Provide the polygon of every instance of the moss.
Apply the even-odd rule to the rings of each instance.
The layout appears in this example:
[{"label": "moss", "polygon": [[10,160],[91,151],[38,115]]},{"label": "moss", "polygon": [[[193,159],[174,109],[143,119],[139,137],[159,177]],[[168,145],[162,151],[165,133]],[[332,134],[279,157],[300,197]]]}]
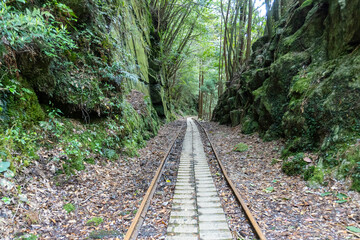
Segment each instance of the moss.
[{"label": "moss", "polygon": [[290,93],[293,93],[302,94],[309,90],[309,87],[311,82],[311,78],[307,77],[306,76],[306,75],[297,75],[293,78],[296,78],[292,81],[294,81],[294,83],[290,90]]},{"label": "moss", "polygon": [[341,159],[344,159],[339,166],[337,170],[337,174],[340,178],[344,178],[349,175],[352,180],[351,190],[352,189],[360,192],[360,149],[359,145],[356,144],[351,146],[342,154]]},{"label": "moss", "polygon": [[300,153],[289,159],[285,161],[284,160],[282,167],[282,171],[286,174],[290,176],[293,176],[303,174],[306,169],[307,162],[303,161],[304,155],[303,153]]},{"label": "moss", "polygon": [[285,49],[293,48],[295,44],[299,46],[302,40],[301,39],[302,33],[302,29],[301,29],[297,31],[292,35],[287,37],[283,40],[283,44]]},{"label": "moss", "polygon": [[248,150],[248,145],[247,145],[244,143],[240,143],[238,144],[234,147],[233,151],[240,152],[244,152]]},{"label": "moss", "polygon": [[86,222],[86,225],[92,225],[97,226],[104,222],[104,220],[100,217],[94,217],[92,218]]},{"label": "moss", "polygon": [[17,94],[10,95],[8,99],[8,106],[7,104],[8,114],[9,118],[13,121],[18,120],[22,122],[32,123],[38,121],[44,120],[45,114],[39,103],[37,96],[34,91],[26,81],[20,78],[17,89]]},{"label": "moss", "polygon": [[248,117],[246,117],[242,124],[242,128],[241,129],[244,134],[249,134],[253,133],[258,130],[259,126],[257,122],[254,120]]},{"label": "moss", "polygon": [[304,1],[300,7],[300,8],[304,8],[312,4],[313,4],[313,0],[308,0]]},{"label": "moss", "polygon": [[352,184],[350,189],[360,192],[360,164],[359,164],[356,177],[353,178]]},{"label": "moss", "polygon": [[[352,189],[358,189],[359,179],[358,160],[351,160],[354,156],[350,154],[349,147],[354,144],[354,140],[359,139],[360,125],[360,103],[360,50],[358,46],[360,39],[358,21],[354,21],[359,2],[355,1],[344,2],[334,0],[326,1],[305,0],[301,6],[294,6],[279,24],[275,36],[265,43],[260,41],[254,44],[256,50],[253,55],[249,70],[243,72],[238,79],[233,79],[234,84],[228,88],[236,86],[240,87],[235,95],[230,88],[219,100],[219,106],[213,114],[221,121],[224,117],[224,111],[229,99],[234,97],[241,96],[241,108],[244,113],[244,118],[252,120],[242,120],[243,129],[247,131],[253,120],[257,122],[260,136],[264,139],[271,139],[275,137],[285,137],[287,145],[282,155],[288,157],[295,154],[295,160],[288,160],[283,164],[284,171],[294,174],[300,172],[311,182],[323,182],[325,175],[331,173],[339,178],[351,178],[354,185]],[[296,160],[298,152],[317,151],[322,160],[317,166],[308,166],[303,167],[301,161]]]},{"label": "moss", "polygon": [[230,112],[231,125],[233,126],[237,126],[239,123],[240,125],[242,112],[241,110],[234,110]]},{"label": "moss", "polygon": [[254,96],[255,97],[255,101],[260,98],[264,96],[265,96],[265,87],[264,85],[260,87],[252,92],[252,93]]},{"label": "moss", "polygon": [[307,181],[311,178],[314,177],[315,168],[316,168],[315,166],[311,166],[307,168],[304,172],[303,177],[305,181]]},{"label": "moss", "polygon": [[316,166],[312,175],[314,175],[309,179],[312,185],[316,185],[316,183],[320,184],[324,184],[325,175],[325,171],[321,165],[317,165],[319,166]]},{"label": "moss", "polygon": [[63,209],[68,213],[72,212],[76,209],[74,205],[70,203],[66,203],[68,204],[63,205]]}]

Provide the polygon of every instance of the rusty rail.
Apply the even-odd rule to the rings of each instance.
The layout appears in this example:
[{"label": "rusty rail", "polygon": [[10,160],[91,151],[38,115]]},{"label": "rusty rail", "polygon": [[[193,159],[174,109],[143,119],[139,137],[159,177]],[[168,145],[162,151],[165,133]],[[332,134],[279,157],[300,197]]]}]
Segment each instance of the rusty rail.
[{"label": "rusty rail", "polygon": [[261,240],[266,240],[265,236],[261,230],[257,222],[250,211],[240,194],[237,190],[235,186],[229,177],[225,169],[225,168],[220,160],[216,151],[213,145],[210,140],[209,136],[205,128],[195,119],[194,119],[202,129],[204,132],[210,144],[218,163],[224,176],[232,191],[233,192],[244,211],[254,230],[256,234],[260,239]]},{"label": "rusty rail", "polygon": [[183,127],[179,131],[176,136],[163,159],[162,160],[154,177],[149,187],[135,216],[124,238],[124,240],[133,240],[137,238],[139,231],[146,216],[147,211],[150,204],[150,201],[156,189],[157,185],[157,184],[164,169],[164,166],[171,151],[183,128]]}]

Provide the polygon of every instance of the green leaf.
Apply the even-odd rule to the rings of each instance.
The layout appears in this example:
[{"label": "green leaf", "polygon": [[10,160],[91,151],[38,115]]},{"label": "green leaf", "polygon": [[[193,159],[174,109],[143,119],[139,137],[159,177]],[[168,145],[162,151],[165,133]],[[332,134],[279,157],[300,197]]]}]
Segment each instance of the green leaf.
[{"label": "green leaf", "polygon": [[0,162],[0,173],[6,171],[10,166],[10,162]]},{"label": "green leaf", "polygon": [[340,200],[344,200],[348,198],[348,196],[342,193],[339,193],[335,196]]},{"label": "green leaf", "polygon": [[24,0],[15,0],[18,2],[25,4],[27,2]]},{"label": "green leaf", "polygon": [[55,18],[50,12],[46,11],[42,12],[43,15],[53,19],[55,19]]},{"label": "green leaf", "polygon": [[267,193],[270,193],[274,191],[274,187],[269,187],[263,190],[263,191]]},{"label": "green leaf", "polygon": [[356,233],[360,233],[360,228],[358,228],[353,226],[349,226],[345,229],[347,229],[352,232]]},{"label": "green leaf", "polygon": [[342,203],[343,203],[347,202],[347,200],[338,200],[334,202],[341,204]]},{"label": "green leaf", "polygon": [[23,92],[30,94],[32,94],[34,93],[30,90],[26,88],[21,88]]},{"label": "green leaf", "polygon": [[15,175],[13,171],[12,173],[12,171],[8,169],[4,174],[4,177],[7,178],[13,178]]},{"label": "green leaf", "polygon": [[11,199],[7,197],[3,197],[2,200],[6,205],[7,203],[7,205],[11,203]]},{"label": "green leaf", "polygon": [[327,196],[333,194],[330,192],[325,192],[321,194],[322,197]]}]

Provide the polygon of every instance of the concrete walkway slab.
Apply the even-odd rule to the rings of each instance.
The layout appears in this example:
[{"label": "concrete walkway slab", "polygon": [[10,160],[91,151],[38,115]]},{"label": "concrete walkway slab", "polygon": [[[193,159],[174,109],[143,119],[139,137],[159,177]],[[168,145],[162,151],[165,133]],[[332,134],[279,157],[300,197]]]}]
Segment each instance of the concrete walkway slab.
[{"label": "concrete walkway slab", "polygon": [[213,181],[201,140],[200,134],[193,120],[187,118],[187,128],[185,136],[179,165],[178,174],[173,202],[173,206],[167,230],[167,240],[181,240],[202,239],[206,240],[217,239],[232,239],[232,238],[220,200]]}]

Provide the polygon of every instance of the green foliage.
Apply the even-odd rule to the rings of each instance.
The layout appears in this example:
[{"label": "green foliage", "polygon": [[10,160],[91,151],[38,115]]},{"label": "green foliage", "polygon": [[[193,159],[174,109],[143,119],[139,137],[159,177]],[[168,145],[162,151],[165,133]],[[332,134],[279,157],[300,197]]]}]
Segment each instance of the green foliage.
[{"label": "green foliage", "polygon": [[75,206],[73,204],[69,203],[68,203],[64,205],[63,204],[63,209],[68,213],[70,213],[74,211],[75,210]]},{"label": "green foliage", "polygon": [[322,167],[324,166],[318,164],[315,168],[311,177],[309,180],[311,184],[320,184],[325,185],[328,183],[324,182],[326,170]]},{"label": "green foliage", "polygon": [[244,143],[240,143],[238,144],[234,147],[233,151],[240,152],[244,152],[248,150],[248,146]]},{"label": "green foliage", "polygon": [[352,182],[351,189],[360,192],[360,150],[358,145],[356,145],[351,147],[345,152],[344,157],[347,160],[344,160],[341,164],[338,169],[338,174],[342,175],[343,176],[350,176],[352,180]]},{"label": "green foliage", "polygon": [[37,240],[38,238],[39,237],[33,234],[26,234],[19,237],[14,238],[17,240]]},{"label": "green foliage", "polygon": [[310,166],[306,169],[305,170],[303,176],[304,180],[307,181],[312,178],[314,177],[314,173],[316,168],[315,166]]},{"label": "green foliage", "polygon": [[37,150],[36,141],[38,137],[37,133],[28,130],[23,128],[21,123],[17,122],[11,127],[0,133],[0,157],[3,162],[10,162],[10,169],[15,172],[18,168],[27,167],[33,160],[38,159],[36,152]]},{"label": "green foliage", "polygon": [[[304,155],[303,153],[299,153],[293,157],[283,162],[282,167],[282,171],[286,174],[290,176],[293,176],[303,174],[306,169],[306,167],[308,163],[303,160],[304,159]],[[306,174],[306,176],[307,178],[309,174],[311,174],[309,170]]]},{"label": "green foliage", "polygon": [[[39,47],[44,53],[50,57],[57,57],[58,54],[70,49],[75,48],[75,42],[69,37],[68,32],[65,26],[58,22],[57,22],[55,18],[50,12],[41,10],[39,8],[27,9],[23,12],[7,4],[6,1],[0,1],[0,8],[0,27],[2,30],[3,37],[10,46],[17,51],[27,48],[32,48],[30,44],[34,44]],[[63,8],[66,5],[62,4]]]},{"label": "green foliage", "polygon": [[94,217],[92,218],[86,222],[86,225],[92,225],[97,226],[101,224],[101,222],[102,224],[104,220],[100,217]]},{"label": "green foliage", "polygon": [[0,162],[0,173],[5,172],[10,166],[10,162]]},{"label": "green foliage", "polygon": [[338,200],[334,201],[337,203],[344,203],[348,201],[349,197],[345,194],[341,193],[337,193],[336,196]]},{"label": "green foliage", "polygon": [[30,86],[21,78],[17,80],[12,77],[11,73],[8,69],[2,72],[0,68],[0,73],[2,73],[4,79],[2,83],[0,83],[0,89],[2,88],[3,93],[1,98],[0,94],[0,100],[2,99],[5,103],[6,108],[4,111],[0,111],[0,117],[2,114],[3,118],[0,118],[0,122],[8,123],[12,123],[16,121],[25,122],[25,125],[30,124],[34,121],[41,120],[46,116],[40,106],[36,95]]},{"label": "green foliage", "polygon": [[313,0],[307,0],[303,2],[300,8],[304,8],[312,4],[313,4]]},{"label": "green foliage", "polygon": [[268,193],[272,193],[274,191],[274,187],[270,186],[272,187],[269,187],[263,190],[264,192]]},{"label": "green foliage", "polygon": [[6,205],[9,205],[11,203],[11,199],[7,197],[2,197],[1,201],[2,200]]},{"label": "green foliage", "polygon": [[356,233],[360,233],[360,228],[358,228],[353,226],[349,226],[345,229],[347,229],[352,232]]}]

